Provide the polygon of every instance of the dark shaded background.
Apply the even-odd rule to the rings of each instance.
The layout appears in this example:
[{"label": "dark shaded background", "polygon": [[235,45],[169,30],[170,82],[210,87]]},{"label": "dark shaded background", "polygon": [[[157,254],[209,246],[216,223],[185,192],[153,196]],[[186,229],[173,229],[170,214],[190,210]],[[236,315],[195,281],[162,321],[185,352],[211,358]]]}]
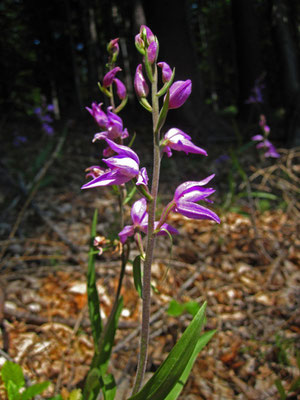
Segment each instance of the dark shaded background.
[{"label": "dark shaded background", "polygon": [[[260,112],[265,113],[272,128],[272,138],[286,146],[300,143],[300,86],[299,79],[300,2],[283,0],[197,0],[136,1],[80,0],[56,0],[42,3],[36,0],[3,0],[0,6],[1,42],[1,72],[0,76],[1,94],[0,103],[2,132],[11,137],[12,124],[29,122],[34,119],[31,111],[41,103],[41,95],[46,96],[47,102],[57,104],[57,118],[61,121],[71,118],[76,120],[88,118],[83,107],[94,101],[104,101],[97,87],[97,81],[102,80],[107,59],[106,44],[111,38],[120,37],[121,53],[119,65],[124,69],[120,77],[126,82],[130,97],[126,118],[136,121],[143,117],[143,113],[136,114],[132,80],[139,57],[134,46],[134,38],[142,22],[148,24],[158,37],[160,44],[159,60],[163,60],[176,67],[176,79],[193,79],[193,93],[189,102],[178,112],[170,113],[169,124],[180,122],[182,127],[187,127],[200,136],[202,141],[232,141],[235,137],[232,120],[238,120],[246,140],[250,137],[253,127],[257,125]],[[262,87],[263,102],[255,104],[246,103],[257,80]]]}]

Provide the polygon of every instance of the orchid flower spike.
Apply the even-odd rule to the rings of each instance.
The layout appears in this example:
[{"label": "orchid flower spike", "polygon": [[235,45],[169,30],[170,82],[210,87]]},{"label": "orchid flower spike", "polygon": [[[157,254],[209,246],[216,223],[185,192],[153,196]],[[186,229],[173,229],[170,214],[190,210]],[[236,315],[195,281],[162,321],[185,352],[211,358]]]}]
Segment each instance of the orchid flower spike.
[{"label": "orchid flower spike", "polygon": [[187,154],[189,153],[200,154],[207,156],[207,154],[205,150],[199,147],[192,143],[191,137],[184,132],[179,129],[175,128],[171,128],[164,136],[162,143],[163,151],[167,153],[168,157],[172,156],[172,150],[183,151]]},{"label": "orchid flower spike", "polygon": [[137,185],[141,184],[147,186],[148,181],[148,177],[145,168],[139,169],[139,159],[137,155],[133,150],[126,146],[117,144],[110,139],[106,139],[106,141],[109,146],[117,155],[106,159],[101,160],[106,163],[109,168],[107,171],[97,176],[89,182],[82,186],[82,189],[94,188],[99,186],[120,185],[127,182],[135,177],[137,180]]},{"label": "orchid flower spike", "polygon": [[[123,244],[127,241],[128,237],[133,236],[136,232],[140,232],[147,233],[148,227],[148,221],[147,202],[145,198],[141,198],[132,205],[131,212],[131,217],[133,224],[125,226],[119,234],[120,240]],[[168,224],[164,223],[157,234],[160,235],[166,235],[167,231],[171,234],[178,234],[177,230]],[[159,225],[156,221],[155,226]]]}]

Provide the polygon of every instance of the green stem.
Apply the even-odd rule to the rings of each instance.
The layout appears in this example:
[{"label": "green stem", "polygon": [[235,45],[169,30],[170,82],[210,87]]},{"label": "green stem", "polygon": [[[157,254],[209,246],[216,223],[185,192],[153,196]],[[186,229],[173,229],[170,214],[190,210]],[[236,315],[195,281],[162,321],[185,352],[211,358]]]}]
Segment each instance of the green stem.
[{"label": "green stem", "polygon": [[159,183],[160,163],[161,159],[159,143],[160,139],[160,130],[155,131],[155,127],[157,126],[159,115],[159,106],[158,97],[156,96],[157,90],[157,68],[155,64],[153,73],[152,90],[152,109],[153,131],[153,150],[154,154],[153,163],[152,185],[151,189],[152,201],[149,202],[148,213],[148,223],[147,246],[144,266],[143,283],[143,288],[142,321],[140,343],[140,350],[136,378],[132,394],[137,393],[141,386],[144,376],[146,368],[148,355],[149,331],[150,323],[151,290],[151,269],[155,244],[155,237],[154,228],[156,204]]}]

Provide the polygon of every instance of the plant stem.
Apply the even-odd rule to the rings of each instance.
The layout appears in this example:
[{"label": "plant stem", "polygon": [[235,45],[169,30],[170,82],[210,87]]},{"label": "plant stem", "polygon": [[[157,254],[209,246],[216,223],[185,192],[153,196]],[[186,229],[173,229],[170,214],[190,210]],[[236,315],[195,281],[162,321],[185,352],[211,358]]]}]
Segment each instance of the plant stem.
[{"label": "plant stem", "polygon": [[151,295],[151,269],[155,244],[154,224],[155,220],[156,203],[159,183],[160,164],[161,158],[159,146],[160,135],[160,131],[156,132],[155,128],[157,125],[159,114],[159,106],[158,97],[156,96],[157,90],[157,68],[155,64],[154,69],[152,87],[152,105],[153,135],[153,170],[151,191],[152,199],[149,203],[148,212],[148,226],[147,243],[146,256],[144,265],[143,284],[142,324],[141,328],[140,349],[136,378],[132,394],[137,393],[141,386],[144,376],[146,368],[148,355],[149,331],[150,319]]}]

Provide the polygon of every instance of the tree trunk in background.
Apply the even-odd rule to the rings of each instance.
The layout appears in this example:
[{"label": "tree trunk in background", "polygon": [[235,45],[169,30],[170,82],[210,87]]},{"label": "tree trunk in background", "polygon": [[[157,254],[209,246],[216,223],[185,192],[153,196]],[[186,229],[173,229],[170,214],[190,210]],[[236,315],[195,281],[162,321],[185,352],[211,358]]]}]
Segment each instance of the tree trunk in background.
[{"label": "tree trunk in background", "polygon": [[98,91],[97,84],[98,80],[97,73],[98,58],[97,33],[95,19],[95,14],[93,4],[89,1],[80,0],[81,17],[83,29],[84,38],[88,71],[88,83],[89,97],[94,98]]},{"label": "tree trunk in background", "polygon": [[238,71],[238,88],[239,86],[238,100],[239,110],[242,117],[246,117],[249,111],[249,106],[244,102],[249,98],[251,91],[255,84],[255,80],[261,77],[264,73],[262,65],[261,56],[259,34],[259,21],[254,8],[254,2],[247,0],[232,0],[232,6],[233,24],[235,36],[236,48],[236,56]]},{"label": "tree trunk in background", "polygon": [[164,1],[154,0],[150,2],[144,0],[143,4],[147,21],[147,24],[158,38],[160,46],[159,60],[167,62],[171,68],[176,67],[176,73],[175,80],[181,80],[192,79],[192,94],[189,100],[185,103],[183,107],[175,111],[171,110],[168,116],[167,123],[170,124],[180,123],[180,127],[190,129],[196,134],[201,132],[209,139],[214,140],[213,134],[218,133],[223,138],[230,135],[230,128],[204,104],[204,87],[201,74],[198,68],[198,64],[197,55],[193,44],[195,41],[191,34],[191,31],[188,20],[188,2],[184,0],[166,0]]},{"label": "tree trunk in background", "polygon": [[273,12],[274,30],[279,56],[279,60],[281,65],[283,78],[283,90],[285,107],[287,112],[286,118],[287,134],[287,141],[293,145],[300,145],[300,87],[299,62],[297,55],[296,45],[294,39],[291,29],[290,15],[288,7],[288,3],[282,0],[273,0]]}]

